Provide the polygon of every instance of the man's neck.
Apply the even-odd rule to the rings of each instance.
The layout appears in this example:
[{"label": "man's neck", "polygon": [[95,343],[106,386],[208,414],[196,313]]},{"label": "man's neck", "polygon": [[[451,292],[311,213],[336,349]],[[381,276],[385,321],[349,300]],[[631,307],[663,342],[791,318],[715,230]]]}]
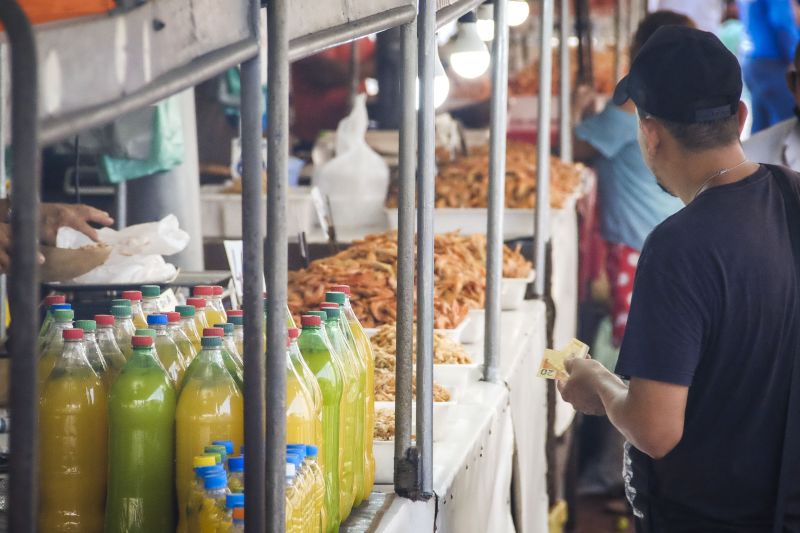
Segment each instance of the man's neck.
[{"label": "man's neck", "polygon": [[[694,200],[700,191],[717,186],[736,182],[752,174],[758,168],[758,164],[749,161],[742,164],[747,159],[740,144],[737,143],[728,147],[696,153],[687,153],[682,156],[679,171],[682,177],[682,185],[675,191],[684,203],[687,204]],[[713,176],[726,169],[731,169],[715,177]]]}]

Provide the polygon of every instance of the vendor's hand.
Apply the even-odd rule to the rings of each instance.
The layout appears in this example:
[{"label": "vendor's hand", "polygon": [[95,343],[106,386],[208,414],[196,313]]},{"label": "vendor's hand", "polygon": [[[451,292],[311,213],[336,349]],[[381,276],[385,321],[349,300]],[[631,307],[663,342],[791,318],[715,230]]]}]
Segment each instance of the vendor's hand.
[{"label": "vendor's hand", "polygon": [[587,85],[581,85],[576,88],[573,96],[572,109],[574,122],[577,124],[587,117],[596,114],[597,110],[597,92],[594,87]]},{"label": "vendor's hand", "polygon": [[[9,224],[4,223],[0,223],[0,274],[7,274],[10,267],[11,249],[11,228]],[[44,263],[44,257],[41,253],[37,253],[38,260],[40,264]]]},{"label": "vendor's hand", "polygon": [[565,368],[569,374],[569,378],[558,382],[558,387],[563,399],[574,406],[576,410],[588,415],[599,416],[605,416],[605,408],[601,400],[595,391],[595,381],[600,372],[608,371],[598,362],[589,358],[585,359],[573,359],[565,361]]},{"label": "vendor's hand", "polygon": [[92,222],[104,226],[112,225],[115,221],[105,212],[87,205],[80,204],[76,205],[56,203],[42,203],[41,208],[41,223],[40,238],[43,243],[55,246],[56,236],[59,228],[63,226],[72,228],[85,234],[94,241],[98,240],[97,231],[88,223]]}]

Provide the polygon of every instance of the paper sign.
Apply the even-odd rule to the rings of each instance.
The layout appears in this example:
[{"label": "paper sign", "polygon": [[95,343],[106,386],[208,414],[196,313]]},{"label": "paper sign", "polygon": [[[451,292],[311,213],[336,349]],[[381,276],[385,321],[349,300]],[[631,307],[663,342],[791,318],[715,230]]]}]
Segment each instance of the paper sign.
[{"label": "paper sign", "polygon": [[329,218],[327,203],[319,189],[316,187],[312,187],[311,192],[311,199],[319,222],[325,236],[329,236],[329,226],[328,222]]},{"label": "paper sign", "polygon": [[563,350],[556,350],[546,349],[537,376],[547,379],[555,379],[559,380],[566,379],[570,377],[565,368],[565,361],[576,358],[584,358],[588,355],[589,349],[587,345],[576,339],[572,339]]},{"label": "paper sign", "polygon": [[[243,240],[224,240],[224,246],[234,286],[237,302],[241,302],[243,298]],[[262,291],[266,291],[266,283],[262,272]]]}]

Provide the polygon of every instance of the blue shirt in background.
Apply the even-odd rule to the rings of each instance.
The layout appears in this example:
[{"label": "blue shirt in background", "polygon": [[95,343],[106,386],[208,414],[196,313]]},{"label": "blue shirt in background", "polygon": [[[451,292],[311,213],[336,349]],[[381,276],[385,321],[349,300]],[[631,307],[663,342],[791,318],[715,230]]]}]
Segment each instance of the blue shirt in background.
[{"label": "blue shirt in background", "polygon": [[793,60],[796,46],[800,37],[790,0],[739,0],[740,14],[750,40],[747,49],[747,57],[779,60],[788,65]]},{"label": "blue shirt in background", "polygon": [[576,127],[576,135],[594,147],[601,155],[593,163],[598,173],[598,187],[600,206],[601,233],[604,239],[612,243],[623,244],[641,251],[646,238],[656,226],[683,207],[680,200],[669,195],[659,188],[653,175],[644,162],[637,139],[638,126],[636,116],[610,103],[601,113],[585,120]]}]

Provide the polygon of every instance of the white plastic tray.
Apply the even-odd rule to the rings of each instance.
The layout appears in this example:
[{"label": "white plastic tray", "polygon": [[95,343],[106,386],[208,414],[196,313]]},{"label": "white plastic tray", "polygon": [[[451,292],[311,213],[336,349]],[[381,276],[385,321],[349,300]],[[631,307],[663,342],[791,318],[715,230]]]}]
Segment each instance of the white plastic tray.
[{"label": "white plastic tray", "polygon": [[520,309],[524,302],[527,285],[535,280],[535,272],[532,271],[526,278],[502,278],[501,285],[501,306],[503,311]]},{"label": "white plastic tray", "polygon": [[469,325],[462,334],[461,339],[462,344],[474,344],[479,343],[484,339],[485,321],[485,309],[474,309],[469,311],[467,318]]}]

